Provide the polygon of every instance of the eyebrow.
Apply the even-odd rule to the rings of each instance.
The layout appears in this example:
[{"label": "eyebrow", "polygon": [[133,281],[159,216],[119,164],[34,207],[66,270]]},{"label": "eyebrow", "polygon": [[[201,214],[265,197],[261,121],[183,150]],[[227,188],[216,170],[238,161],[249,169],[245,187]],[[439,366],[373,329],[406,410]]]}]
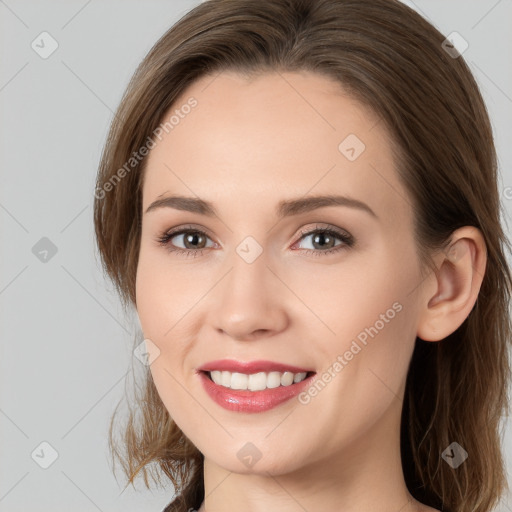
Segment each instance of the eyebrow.
[{"label": "eyebrow", "polygon": [[[278,218],[282,218],[292,216],[311,211],[324,207],[333,206],[340,206],[353,208],[365,212],[378,219],[376,213],[365,203],[359,200],[345,196],[337,195],[321,195],[317,196],[311,196],[288,200],[283,200],[278,203],[276,210],[276,214]],[[156,200],[146,209],[146,213],[162,208],[171,208],[196,213],[210,217],[218,216],[217,212],[214,206],[211,202],[198,198],[174,195],[161,198]]]}]

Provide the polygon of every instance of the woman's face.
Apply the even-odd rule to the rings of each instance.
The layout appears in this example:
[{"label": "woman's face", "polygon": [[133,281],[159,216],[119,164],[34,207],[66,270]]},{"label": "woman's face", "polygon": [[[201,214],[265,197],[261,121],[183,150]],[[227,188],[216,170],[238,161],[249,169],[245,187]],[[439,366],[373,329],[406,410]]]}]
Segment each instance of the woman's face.
[{"label": "woman's face", "polygon": [[[150,367],[156,387],[172,418],[206,458],[231,471],[281,474],[333,457],[360,453],[366,442],[397,440],[405,379],[417,332],[421,276],[413,238],[413,213],[408,194],[399,182],[387,133],[380,119],[345,94],[330,79],[310,73],[265,74],[249,82],[237,74],[224,72],[216,77],[202,77],[178,99],[164,121],[177,109],[177,116],[149,153],[143,191],[142,235],[136,285],[137,308],[144,337],[150,341],[155,358]],[[239,391],[213,382],[198,368],[222,358],[240,362],[263,361],[263,365],[236,372],[244,375],[219,374],[228,387],[271,386],[265,391]],[[309,371],[306,381],[289,385],[289,373],[249,376],[277,370],[269,362]],[[190,198],[159,205],[149,206],[173,195]],[[173,229],[165,247],[157,241]],[[318,195],[337,199],[312,201]]]}]

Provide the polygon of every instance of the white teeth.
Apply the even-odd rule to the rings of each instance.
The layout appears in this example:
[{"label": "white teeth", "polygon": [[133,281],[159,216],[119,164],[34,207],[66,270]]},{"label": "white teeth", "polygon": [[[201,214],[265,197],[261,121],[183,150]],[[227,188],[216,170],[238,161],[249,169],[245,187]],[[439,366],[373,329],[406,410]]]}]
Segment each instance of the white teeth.
[{"label": "white teeth", "polygon": [[231,387],[231,373],[227,371],[221,371],[223,372],[218,372],[222,374],[221,375],[220,382],[216,382],[226,387]]},{"label": "white teeth", "polygon": [[294,374],[294,383],[300,382],[300,381],[304,380],[306,376],[306,372],[301,372],[303,373]]},{"label": "white teeth", "polygon": [[248,383],[248,375],[239,373],[233,373],[231,376],[231,388],[234,389],[242,390],[247,389]]},{"label": "white teeth", "polygon": [[275,388],[280,386],[281,382],[281,374],[282,373],[278,372],[273,371],[275,372],[270,372],[267,377],[267,387],[270,388]]},{"label": "white teeth", "polygon": [[288,386],[300,382],[306,378],[307,372],[294,373],[288,372],[283,373],[274,371],[269,373],[261,372],[254,374],[244,374],[235,372],[223,371],[210,371],[210,376],[214,383],[230,388],[240,390],[260,391],[269,388],[276,388],[280,386]]},{"label": "white teeth", "polygon": [[290,372],[285,372],[280,378],[280,384],[284,386],[288,386],[292,384],[294,380],[294,374]]},{"label": "white teeth", "polygon": [[265,372],[261,372],[254,374],[250,374],[248,378],[248,384],[247,389],[254,391],[264,390],[267,385],[267,378]]}]

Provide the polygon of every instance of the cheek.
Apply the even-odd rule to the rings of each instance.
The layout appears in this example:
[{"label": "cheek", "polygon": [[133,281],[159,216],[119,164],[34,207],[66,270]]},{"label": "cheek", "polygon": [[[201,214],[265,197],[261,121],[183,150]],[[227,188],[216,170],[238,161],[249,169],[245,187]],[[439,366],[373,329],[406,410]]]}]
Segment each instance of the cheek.
[{"label": "cheek", "polygon": [[[378,387],[383,385],[379,383],[379,376],[391,389],[398,390],[406,374],[411,354],[414,347],[416,312],[411,291],[414,287],[416,277],[411,258],[407,267],[406,258],[397,258],[394,252],[381,251],[363,264],[355,266],[351,271],[333,275],[327,280],[322,292],[312,281],[304,287],[309,289],[309,306],[316,310],[333,335],[328,336],[323,342],[319,340],[327,358],[325,366],[333,365],[339,355],[344,358],[346,366],[340,372],[351,384],[359,381],[364,391],[368,379],[373,379]],[[375,400],[370,395],[367,399]]]},{"label": "cheek", "polygon": [[186,313],[192,306],[194,299],[194,289],[190,282],[186,271],[177,271],[169,262],[164,249],[149,249],[142,247],[139,258],[136,279],[136,289],[137,311],[145,337],[156,340],[169,338],[172,334],[172,328]]},{"label": "cheek", "polygon": [[137,312],[144,337],[148,339],[158,347],[159,354],[149,367],[154,384],[161,399],[166,409],[180,428],[186,420],[190,397],[183,388],[187,377],[183,375],[182,368],[188,352],[187,321],[186,313],[190,308],[189,302],[183,294],[183,286],[177,273],[171,277],[163,264],[157,265],[158,258],[150,258],[141,253],[136,278]]},{"label": "cheek", "polygon": [[[307,306],[324,325],[318,327],[332,339],[337,339],[341,347],[365,329],[380,320],[380,316],[390,310],[388,316],[394,317],[393,303],[403,302],[407,284],[404,280],[404,269],[399,267],[392,252],[384,246],[365,250],[364,254],[350,254],[336,266],[318,266],[313,273],[310,268],[299,274],[289,272],[286,276],[287,282],[293,283],[293,289],[297,296],[303,299]],[[329,328],[329,334],[324,327]]]},{"label": "cheek", "polygon": [[193,431],[198,414],[200,414],[198,402],[195,397],[195,393],[190,390],[191,385],[190,376],[183,375],[179,367],[178,359],[183,356],[174,353],[172,358],[163,353],[150,366],[151,375],[158,394],[165,408],[179,428],[188,435]]},{"label": "cheek", "polygon": [[[159,355],[150,366],[155,384],[163,400],[181,400],[181,387],[179,383],[183,381],[183,369],[196,334],[197,323],[192,323],[195,317],[191,313],[203,292],[192,284],[188,272],[171,265],[164,255],[152,249],[146,251],[142,250],[139,259],[136,281],[137,312],[144,337],[148,339],[158,347]],[[171,402],[165,405],[173,406]]]}]

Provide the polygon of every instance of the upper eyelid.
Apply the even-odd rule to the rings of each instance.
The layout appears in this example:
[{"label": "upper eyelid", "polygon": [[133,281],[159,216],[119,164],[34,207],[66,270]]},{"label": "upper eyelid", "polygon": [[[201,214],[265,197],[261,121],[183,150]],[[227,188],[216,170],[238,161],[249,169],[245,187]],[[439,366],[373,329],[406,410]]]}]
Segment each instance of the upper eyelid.
[{"label": "upper eyelid", "polygon": [[[327,223],[323,224],[317,222],[314,226],[302,228],[298,232],[296,241],[292,243],[295,244],[303,238],[312,234],[318,231],[332,232],[339,237],[345,237],[353,240],[354,237],[346,230]],[[203,233],[214,242],[214,243],[223,247],[220,243],[215,241],[209,230],[201,226],[195,225],[184,225],[184,226],[173,228],[164,232],[164,233],[169,239],[175,236],[182,235],[188,231],[193,232],[195,231]]]},{"label": "upper eyelid", "polygon": [[[187,232],[195,232],[195,231],[203,233],[209,238],[214,241],[214,238],[209,231],[205,228],[201,226],[186,225],[180,227],[174,228],[164,231],[163,235],[171,238],[175,236],[182,235]],[[215,242],[217,244],[222,246],[219,242]]]},{"label": "upper eyelid", "polygon": [[299,235],[305,235],[310,234],[317,231],[331,231],[337,233],[343,234],[347,236],[351,236],[349,232],[345,229],[326,223],[325,225],[321,225],[320,226],[318,222],[314,227],[306,228],[299,230]]},{"label": "upper eyelid", "polygon": [[[187,231],[193,231],[202,232],[207,235],[213,238],[210,231],[202,226],[190,225],[184,225],[164,231],[164,234],[172,235],[181,234]],[[305,228],[301,228],[298,233],[302,235],[310,233],[316,231],[340,231],[349,235],[348,231],[342,228],[326,223],[322,226],[321,223],[316,223],[316,225],[311,227]]]}]

